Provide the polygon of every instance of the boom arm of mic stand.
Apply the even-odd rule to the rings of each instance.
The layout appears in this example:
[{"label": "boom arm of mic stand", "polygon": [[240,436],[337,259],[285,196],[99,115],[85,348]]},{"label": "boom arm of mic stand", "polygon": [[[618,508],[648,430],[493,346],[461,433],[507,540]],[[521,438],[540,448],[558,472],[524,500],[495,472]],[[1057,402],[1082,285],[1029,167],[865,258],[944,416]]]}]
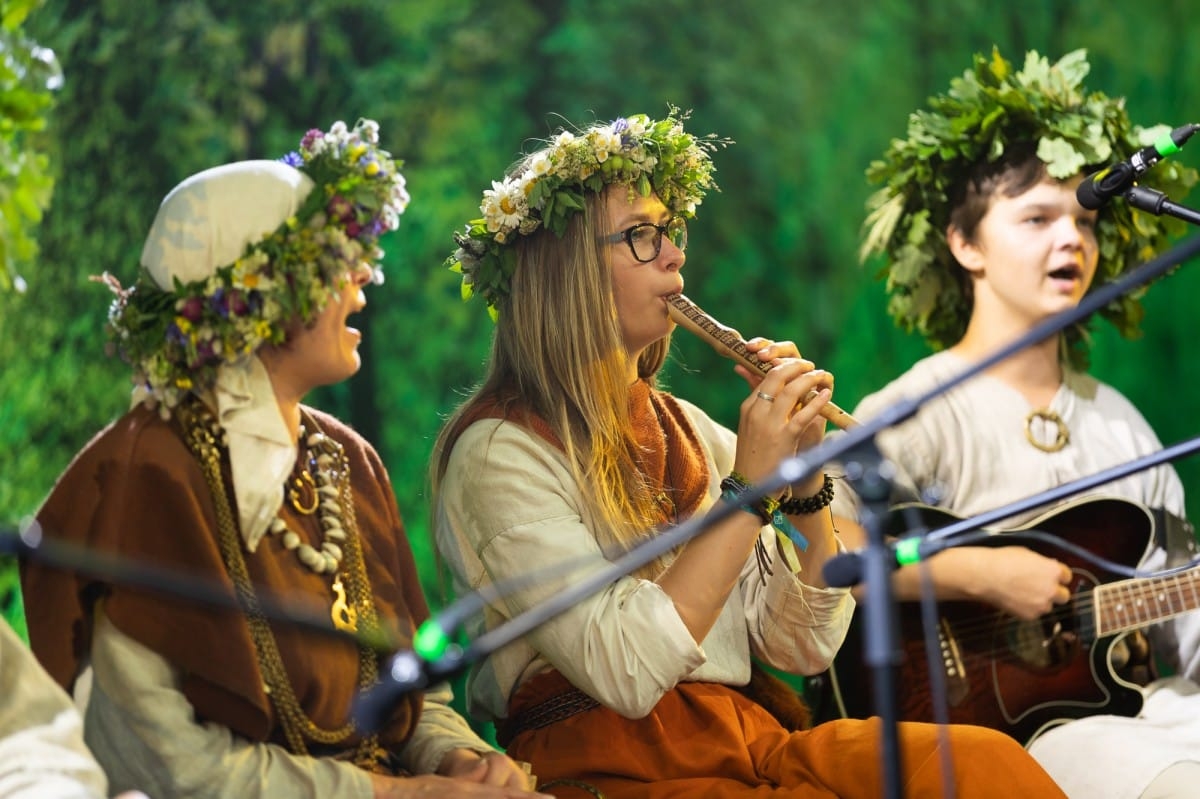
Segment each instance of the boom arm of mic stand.
[{"label": "boom arm of mic stand", "polygon": [[[746,492],[742,498],[751,505],[767,495],[812,474],[825,463],[839,460],[858,445],[872,440],[877,433],[914,415],[923,404],[1035,342],[1043,340],[1095,312],[1119,296],[1150,281],[1200,252],[1200,235],[1089,293],[1075,308],[1054,315],[1015,340],[914,399],[904,398],[872,419],[848,430],[834,440],[827,440],[810,450],[785,461],[775,473]],[[442,668],[435,663],[431,667],[443,674],[455,673],[566,610],[574,602],[600,590],[610,582],[680,545],[736,509],[731,505],[720,501],[704,516],[691,518],[632,550],[606,567],[575,583],[567,590],[484,634]],[[380,703],[375,694],[404,696],[389,686],[379,684],[360,693],[356,700],[355,719]],[[876,578],[875,583],[891,583]]]},{"label": "boom arm of mic stand", "polygon": [[1167,214],[1183,220],[1195,225],[1200,225],[1200,213],[1194,210],[1171,201],[1163,192],[1148,188],[1134,185],[1124,195],[1129,204],[1141,210],[1158,215]]},{"label": "boom arm of mic stand", "polygon": [[[245,609],[232,592],[218,583],[174,570],[136,562],[117,554],[96,550],[67,541],[45,537],[39,524],[35,522],[17,532],[0,529],[0,554],[39,564],[45,567],[87,576],[122,587],[143,590],[215,610],[244,613]],[[258,609],[269,621],[291,625],[305,632],[364,645],[380,653],[393,651],[395,647],[389,636],[379,633],[351,634],[337,629],[330,623],[328,615],[317,615],[298,608],[294,598],[274,595],[259,587],[257,591]]]},{"label": "boom arm of mic stand", "polygon": [[1133,460],[1063,484],[1039,493],[963,520],[938,527],[920,538],[912,560],[919,560],[949,545],[948,540],[1028,511],[1035,510],[1091,489],[1200,451],[1200,436],[1186,440]]}]

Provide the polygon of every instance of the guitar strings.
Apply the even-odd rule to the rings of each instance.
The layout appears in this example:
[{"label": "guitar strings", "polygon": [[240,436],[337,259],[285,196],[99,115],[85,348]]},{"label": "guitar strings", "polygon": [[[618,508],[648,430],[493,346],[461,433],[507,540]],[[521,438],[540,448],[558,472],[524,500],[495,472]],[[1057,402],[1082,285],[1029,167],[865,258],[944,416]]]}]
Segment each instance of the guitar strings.
[{"label": "guitar strings", "polygon": [[[1043,626],[1077,633],[1082,624],[1069,628],[1062,624],[1091,613],[1101,601],[1114,606],[1119,601],[1134,605],[1152,604],[1159,607],[1164,603],[1157,598],[1163,593],[1164,582],[1173,582],[1176,590],[1182,589],[1183,576],[1172,576],[1161,582],[1139,586],[1127,585],[1119,582],[1095,586],[1090,590],[1075,594],[1075,598],[1032,620],[1024,620],[1000,611],[993,611],[953,627],[955,639],[963,643],[982,642],[998,637],[999,629],[1006,623]],[[1134,623],[1123,624],[1112,632],[1098,633],[1096,637],[1103,637],[1143,626],[1152,622],[1140,621]],[[1156,621],[1186,612],[1186,609],[1175,609],[1173,605],[1170,614],[1155,613]],[[1188,586],[1198,598],[1196,582],[1200,575],[1191,575],[1188,579]],[[993,655],[1006,650],[1008,646],[980,650],[982,654]],[[1103,592],[1104,596],[1098,602],[1096,592]]]}]

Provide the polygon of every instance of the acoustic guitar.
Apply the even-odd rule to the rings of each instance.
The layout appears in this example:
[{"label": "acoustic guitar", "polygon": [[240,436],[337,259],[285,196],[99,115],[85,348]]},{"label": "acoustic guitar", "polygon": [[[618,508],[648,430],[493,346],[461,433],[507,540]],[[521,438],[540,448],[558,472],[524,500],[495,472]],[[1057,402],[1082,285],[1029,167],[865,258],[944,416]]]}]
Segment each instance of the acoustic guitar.
[{"label": "acoustic guitar", "polygon": [[[938,664],[946,686],[947,712],[950,722],[977,724],[1001,730],[1025,744],[1055,725],[1094,714],[1137,715],[1143,703],[1142,685],[1154,677],[1153,660],[1143,638],[1133,630],[1200,607],[1200,570],[1193,569],[1169,576],[1126,579],[1056,546],[1004,538],[1005,531],[996,531],[985,544],[1017,543],[1066,563],[1073,570],[1070,601],[1034,621],[1023,621],[977,601],[939,601],[937,630]],[[1132,567],[1140,561],[1154,537],[1154,517],[1142,506],[1120,499],[1078,500],[1012,530],[1040,530],[1077,545],[1109,561]],[[870,674],[864,663],[859,609],[844,645],[829,671],[806,680],[806,696],[818,721],[841,717],[864,718],[874,713]],[[935,721],[919,602],[902,602],[899,614],[903,661],[896,681],[901,719]],[[959,521],[960,517],[929,506],[917,506],[930,530]]]}]

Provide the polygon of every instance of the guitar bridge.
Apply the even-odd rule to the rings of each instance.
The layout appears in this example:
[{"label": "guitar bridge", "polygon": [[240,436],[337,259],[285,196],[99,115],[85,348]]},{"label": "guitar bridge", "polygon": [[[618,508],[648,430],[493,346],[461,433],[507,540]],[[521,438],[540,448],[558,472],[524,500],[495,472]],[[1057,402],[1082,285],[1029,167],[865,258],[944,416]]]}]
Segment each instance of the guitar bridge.
[{"label": "guitar bridge", "polygon": [[948,620],[942,616],[938,625],[938,647],[946,680],[946,688],[947,700],[950,706],[958,706],[968,699],[969,687],[966,669],[959,646]]}]

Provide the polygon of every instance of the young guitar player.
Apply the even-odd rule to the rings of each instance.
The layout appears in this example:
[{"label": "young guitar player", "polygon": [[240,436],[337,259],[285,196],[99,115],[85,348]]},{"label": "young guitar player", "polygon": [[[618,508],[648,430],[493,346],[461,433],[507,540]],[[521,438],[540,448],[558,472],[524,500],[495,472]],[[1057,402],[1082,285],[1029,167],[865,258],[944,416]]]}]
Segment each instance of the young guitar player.
[{"label": "young guitar player", "polygon": [[[993,52],[910,118],[907,138],[895,140],[867,176],[886,185],[871,198],[863,253],[884,255],[892,315],[901,327],[920,331],[936,352],[859,405],[854,417],[866,421],[901,398],[919,396],[1053,315],[1078,304],[1085,293],[1165,247],[1171,221],[1138,213],[1118,199],[1095,211],[1082,208],[1075,191],[1090,171],[1128,157],[1151,140],[1130,124],[1121,100],[1083,90],[1087,59],[1080,50],[1053,64],[1031,52],[1021,70]],[[1136,659],[1138,640],[1093,651],[1070,624],[1081,579],[1064,551],[1015,545],[951,548],[929,559],[928,572],[939,600],[971,600],[980,612],[967,626],[940,628],[951,720],[988,723],[988,712],[971,710],[971,702],[991,701],[997,726],[1030,743],[1030,750],[1072,798],[1195,797],[1200,776],[1200,614],[1175,615],[1148,633],[1158,656],[1175,675],[1133,692],[1136,701],[1116,716],[1105,702],[1114,661]],[[958,516],[973,516],[1162,449],[1141,413],[1122,394],[1086,374],[1088,341],[1082,324],[1033,346],[924,406],[914,418],[877,436],[881,453],[897,466],[895,501],[925,499]],[[1059,509],[1083,545],[1117,546],[1110,536],[1127,537],[1118,550],[1151,571],[1186,558],[1189,535],[1149,524],[1154,512],[1179,520],[1184,512],[1183,485],[1173,469],[1165,465],[1104,486],[1096,492],[1120,499]],[[1009,669],[1017,689],[1036,688],[1039,681],[1069,694],[1065,664],[1073,659],[1097,701],[1081,704],[1068,694],[1021,705],[1002,683]],[[1166,161],[1145,175],[1145,180],[1177,199],[1195,172]],[[835,508],[848,547],[862,534],[852,493],[839,488]],[[1141,309],[1134,298],[1102,312],[1124,334],[1135,332]],[[920,598],[919,568],[905,566],[895,576],[896,593],[903,601]],[[839,655],[834,683],[841,697],[868,695],[865,685],[854,684]],[[1088,531],[1086,520],[1114,521],[1117,513],[1141,522],[1140,530]],[[975,673],[964,673],[964,663],[980,645],[993,659]],[[902,693],[925,688],[901,678]],[[907,663],[924,663],[920,644]],[[1037,730],[1015,725],[1040,718]],[[917,606],[902,602],[902,616]]]}]

